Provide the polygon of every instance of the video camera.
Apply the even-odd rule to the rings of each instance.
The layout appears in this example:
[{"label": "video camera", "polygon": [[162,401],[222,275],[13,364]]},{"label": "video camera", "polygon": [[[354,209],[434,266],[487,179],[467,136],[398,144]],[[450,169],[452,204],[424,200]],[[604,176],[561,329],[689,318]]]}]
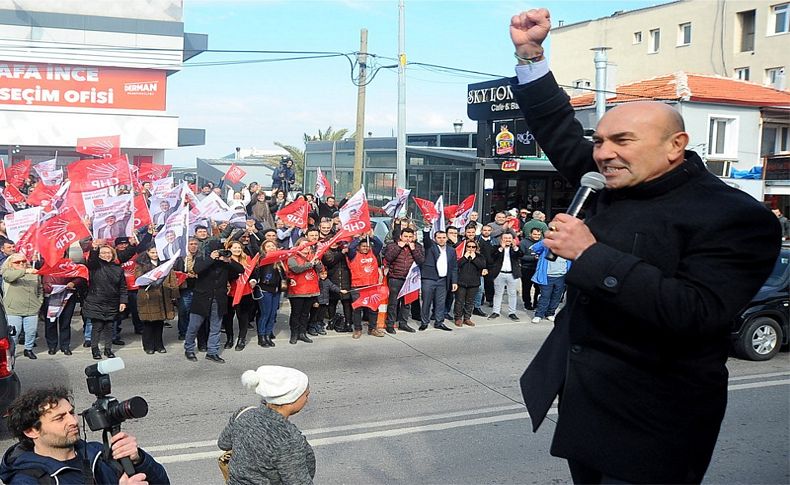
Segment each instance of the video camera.
[{"label": "video camera", "polygon": [[[110,373],[124,369],[125,365],[121,358],[113,358],[86,367],[85,371],[88,391],[98,399],[87,409],[80,413],[88,427],[93,431],[103,430],[104,452],[105,456],[108,460],[111,456],[109,441],[109,436],[117,434],[121,431],[121,423],[128,419],[135,419],[145,417],[148,412],[148,404],[142,397],[136,396],[120,402],[114,397],[109,395],[111,391]],[[119,460],[126,474],[130,477],[135,474],[134,466],[128,457]]]}]

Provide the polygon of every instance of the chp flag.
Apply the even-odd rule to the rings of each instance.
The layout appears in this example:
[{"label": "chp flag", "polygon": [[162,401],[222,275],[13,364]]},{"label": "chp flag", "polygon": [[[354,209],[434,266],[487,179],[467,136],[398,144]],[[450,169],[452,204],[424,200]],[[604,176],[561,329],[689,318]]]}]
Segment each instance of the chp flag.
[{"label": "chp flag", "polygon": [[116,158],[121,156],[120,145],[120,135],[106,136],[79,138],[77,140],[76,147],[76,151],[81,154],[93,156],[101,158]]},{"label": "chp flag", "polygon": [[414,261],[397,296],[398,299],[403,298],[405,304],[409,304],[418,299],[421,286],[421,274],[419,266]]},{"label": "chp flag", "polygon": [[309,208],[308,202],[304,198],[299,198],[280,209],[276,214],[287,226],[294,226],[302,229],[306,229],[308,224]]},{"label": "chp flag", "polygon": [[422,214],[424,219],[427,219],[430,223],[434,223],[439,216],[435,206],[431,201],[424,199],[414,197],[415,204],[417,205],[420,210]]},{"label": "chp flag", "polygon": [[358,293],[357,298],[352,303],[352,308],[356,309],[364,307],[368,308],[376,312],[378,312],[380,305],[387,300],[389,293],[389,289],[385,283],[380,283],[372,286],[362,288],[358,290],[352,290],[352,293]]},{"label": "chp flag", "polygon": [[235,184],[240,182],[248,173],[234,163],[229,167],[229,168],[225,175],[224,175],[223,179],[227,180]]},{"label": "chp flag", "polygon": [[6,227],[6,233],[9,239],[13,241],[19,241],[21,237],[28,228],[38,223],[41,215],[41,207],[32,207],[30,208],[7,214],[4,218],[4,220]]},{"label": "chp flag", "polygon": [[119,185],[132,185],[131,171],[126,157],[116,157],[98,160],[96,159],[86,159],[78,161],[68,167],[68,176],[71,183],[70,190],[76,192],[87,192]]},{"label": "chp flag", "polygon": [[70,297],[74,294],[74,290],[68,289],[66,285],[53,284],[51,292],[48,300],[47,313],[46,318],[53,322],[57,320],[63,311]]},{"label": "chp flag", "polygon": [[75,263],[70,259],[64,258],[52,265],[44,265],[38,272],[39,275],[46,275],[56,277],[89,279],[89,272],[88,267],[82,264]]},{"label": "chp flag", "polygon": [[233,294],[232,306],[237,306],[240,302],[244,294],[244,288],[249,282],[252,272],[257,268],[260,255],[258,252],[253,259],[250,261],[243,274],[239,276],[236,285],[234,295]]},{"label": "chp flag", "polygon": [[89,231],[82,222],[78,213],[72,207],[67,207],[66,209],[42,223],[39,228],[36,240],[36,248],[47,263],[61,260],[67,248],[74,242],[87,238],[91,235]]},{"label": "chp flag", "polygon": [[339,215],[342,229],[353,235],[365,233],[371,229],[371,224],[368,205],[364,188],[360,188],[339,210]]},{"label": "chp flag", "polygon": [[443,197],[441,194],[434,205],[437,214],[437,218],[433,222],[433,224],[431,228],[430,235],[433,238],[436,232],[445,230],[445,216],[443,206]]},{"label": "chp flag", "polygon": [[315,187],[315,196],[318,198],[326,196],[327,197],[332,196],[333,194],[329,181],[325,174],[324,174],[319,166],[317,169],[317,175]]},{"label": "chp flag", "polygon": [[32,167],[32,160],[24,160],[10,166],[6,171],[7,182],[6,186],[12,185],[18,188],[22,186],[29,175]]}]

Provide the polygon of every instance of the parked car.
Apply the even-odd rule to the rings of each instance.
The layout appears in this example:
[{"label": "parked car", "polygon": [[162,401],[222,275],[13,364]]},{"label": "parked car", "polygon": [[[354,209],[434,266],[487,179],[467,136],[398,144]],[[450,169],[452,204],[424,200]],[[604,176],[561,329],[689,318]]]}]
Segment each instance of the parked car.
[{"label": "parked car", "polygon": [[747,360],[762,361],[771,359],[780,351],[781,347],[788,344],[790,303],[790,247],[783,247],[772,272],[765,283],[755,296],[733,322],[731,338],[736,356]]},{"label": "parked car", "polygon": [[14,370],[15,362],[15,344],[12,336],[15,328],[8,323],[5,310],[0,300],[0,416],[4,415],[11,402],[15,400],[20,394],[21,388],[20,380]]}]

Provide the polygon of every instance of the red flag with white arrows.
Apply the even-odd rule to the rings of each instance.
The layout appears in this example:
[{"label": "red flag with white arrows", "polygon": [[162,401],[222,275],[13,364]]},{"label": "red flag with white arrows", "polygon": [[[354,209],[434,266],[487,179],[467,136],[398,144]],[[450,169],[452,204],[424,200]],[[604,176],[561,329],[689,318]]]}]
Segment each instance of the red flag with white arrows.
[{"label": "red flag with white arrows", "polygon": [[35,243],[37,239],[37,234],[39,226],[38,221],[29,227],[21,236],[17,242],[15,247],[15,251],[24,255],[28,261],[32,261],[36,249],[35,247]]},{"label": "red flag with white arrows", "polygon": [[352,303],[352,308],[354,309],[366,307],[374,311],[378,311],[380,304],[384,303],[388,297],[389,290],[385,283],[382,283],[358,290],[359,295]]},{"label": "red flag with white arrows", "polygon": [[51,200],[53,199],[60,188],[60,185],[44,185],[43,182],[39,181],[27,197],[27,203],[32,206],[40,206],[46,208],[51,204]]},{"label": "red flag with white arrows", "polygon": [[240,182],[247,173],[246,171],[245,171],[234,163],[230,167],[223,178],[235,184]]},{"label": "red flag with white arrows", "polygon": [[6,186],[2,193],[6,201],[12,204],[18,204],[26,202],[25,196],[19,191],[17,187],[9,182]]},{"label": "red flag with white arrows", "polygon": [[90,233],[80,219],[79,215],[74,209],[69,207],[57,215],[47,220],[40,225],[37,236],[36,247],[39,252],[46,262],[60,261],[67,248],[74,242],[84,238],[90,237]]},{"label": "red flag with white arrows", "polygon": [[420,210],[423,216],[427,220],[432,223],[438,219],[439,215],[434,203],[428,200],[419,198],[414,196],[413,199]]},{"label": "red flag with white arrows", "polygon": [[244,294],[244,290],[248,283],[251,275],[253,271],[257,266],[260,255],[259,252],[249,263],[243,274],[239,276],[237,281],[236,281],[232,304],[234,306],[239,304]]},{"label": "red flag with white arrows", "polygon": [[70,259],[64,258],[53,265],[44,265],[38,272],[39,275],[47,275],[55,277],[68,277],[72,278],[77,277],[87,280],[89,279],[89,270],[85,265],[75,263]]},{"label": "red flag with white arrows", "polygon": [[358,192],[351,197],[347,201],[339,210],[339,216],[343,230],[347,231],[350,235],[362,234],[370,230],[372,226],[370,220],[369,209],[364,188],[360,188]]},{"label": "red flag with white arrows", "polygon": [[349,241],[353,238],[353,234],[346,230],[341,228],[333,237],[323,242],[319,241],[317,244],[316,252],[313,260],[320,260],[329,248],[335,244],[344,241]]},{"label": "red flag with white arrows", "polygon": [[183,272],[179,271],[174,271],[173,274],[175,275],[177,283],[179,286],[183,284],[188,278],[188,273]]},{"label": "red flag with white arrows", "polygon": [[6,174],[7,186],[12,185],[17,187],[22,187],[29,174],[32,167],[32,160],[25,160],[12,165],[7,169]]},{"label": "red flag with white arrows", "polygon": [[77,139],[76,151],[79,153],[104,158],[116,158],[121,156],[120,147],[120,134],[113,136],[88,137]]},{"label": "red flag with white arrows", "polygon": [[68,166],[68,176],[71,183],[70,190],[73,192],[86,192],[118,185],[120,184],[131,185],[132,181],[131,174],[128,162],[125,157],[115,157],[117,158],[99,159],[89,159],[81,160]]},{"label": "red flag with white arrows", "polygon": [[332,196],[333,194],[329,181],[325,174],[324,174],[319,166],[317,169],[317,177],[315,187],[315,196],[318,198],[326,196],[327,197]]},{"label": "red flag with white arrows", "polygon": [[287,226],[292,226],[299,227],[303,229],[307,228],[309,212],[309,205],[305,199],[301,198],[288,204],[278,211],[276,214]]},{"label": "red flag with white arrows", "polygon": [[173,165],[162,165],[150,163],[144,163],[139,166],[137,177],[140,183],[145,182],[151,182],[165,178],[169,175]]},{"label": "red flag with white arrows", "polygon": [[456,250],[457,259],[460,260],[463,256],[465,252],[466,246],[466,240],[465,240],[456,246],[455,250]]}]

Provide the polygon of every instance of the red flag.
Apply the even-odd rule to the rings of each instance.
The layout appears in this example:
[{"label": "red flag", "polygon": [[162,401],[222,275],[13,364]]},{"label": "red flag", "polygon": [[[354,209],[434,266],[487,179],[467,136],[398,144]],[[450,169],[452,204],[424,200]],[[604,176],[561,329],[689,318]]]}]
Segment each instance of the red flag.
[{"label": "red flag", "polygon": [[29,175],[32,165],[32,160],[24,160],[20,162],[12,165],[7,170],[6,175],[7,185],[13,185],[17,187],[22,187],[26,179]]},{"label": "red flag", "polygon": [[17,204],[24,203],[26,200],[25,196],[19,191],[17,187],[9,182],[6,186],[3,192],[4,197],[9,203],[13,204]]},{"label": "red flag", "polygon": [[289,250],[279,250],[271,251],[267,252],[265,257],[259,261],[259,266],[263,266],[274,263],[278,262],[282,262],[288,259],[292,255],[297,251],[294,248]]},{"label": "red flag", "polygon": [[179,286],[185,282],[188,278],[188,273],[183,272],[179,271],[175,271],[173,272],[176,278],[177,282]]},{"label": "red flag", "polygon": [[0,181],[4,181],[8,179],[7,178],[5,165],[0,159]]},{"label": "red flag", "polygon": [[457,258],[459,260],[463,257],[465,250],[466,243],[465,239],[462,243],[458,244],[458,246],[454,249],[456,250]]},{"label": "red flag", "polygon": [[456,205],[450,205],[444,207],[444,211],[445,219],[449,221],[450,220],[454,217],[455,217],[455,213],[456,209],[460,206]]},{"label": "red flag", "polygon": [[369,209],[364,189],[361,189],[349,199],[339,210],[339,217],[341,221],[342,229],[353,235],[365,233],[370,230],[372,226],[370,220]]},{"label": "red flag", "polygon": [[372,286],[359,290],[359,296],[352,303],[352,308],[357,309],[357,308],[366,307],[372,309],[370,310],[378,311],[379,305],[385,302],[388,297],[389,291],[385,283],[380,283],[380,284]]},{"label": "red flag", "polygon": [[239,304],[244,293],[244,288],[248,283],[252,272],[257,266],[260,255],[259,252],[251,261],[247,267],[242,275],[240,275],[236,283],[235,290],[233,298],[232,305],[235,306]]},{"label": "red flag", "polygon": [[121,184],[130,185],[132,181],[131,174],[128,162],[124,156],[115,158],[102,160],[90,159],[80,160],[72,165],[68,166],[68,175],[71,182],[70,190],[74,192],[85,192],[117,185]]},{"label": "red flag", "polygon": [[28,261],[32,261],[35,250],[35,243],[37,239],[37,235],[39,224],[35,223],[28,228],[25,233],[23,233],[15,247],[15,251],[24,255]]},{"label": "red flag", "polygon": [[244,170],[239,167],[234,163],[230,167],[223,178],[233,183],[239,183],[242,179],[247,174]]},{"label": "red flag", "polygon": [[140,183],[145,182],[151,182],[165,178],[169,175],[172,165],[162,165],[150,163],[144,163],[139,166],[138,176],[137,176]]},{"label": "red flag", "polygon": [[89,278],[89,269],[84,265],[75,263],[70,259],[64,258],[51,266],[45,264],[38,272],[39,275],[47,275],[55,277],[79,277],[88,280]]},{"label": "red flag", "polygon": [[417,205],[423,215],[423,217],[427,219],[432,223],[438,219],[439,215],[434,203],[428,200],[415,197],[413,199]]},{"label": "red flag", "polygon": [[339,242],[345,241],[349,241],[353,238],[353,234],[341,228],[333,237],[323,242],[318,241],[316,251],[314,259],[319,260],[331,246]]},{"label": "red flag", "polygon": [[46,262],[56,261],[60,261],[66,249],[74,242],[84,238],[90,237],[90,232],[81,221],[78,213],[73,208],[67,208],[62,212],[40,224],[36,243],[38,252],[43,256]]},{"label": "red flag", "polygon": [[151,217],[149,209],[143,194],[138,194],[133,198],[134,216],[134,229],[136,230],[151,224]]},{"label": "red flag", "polygon": [[315,196],[318,198],[326,196],[326,197],[333,196],[332,188],[326,176],[319,167],[317,170],[317,178],[315,186]]},{"label": "red flag", "polygon": [[39,206],[46,208],[51,204],[51,201],[60,188],[58,185],[45,185],[40,180],[28,196],[27,201],[28,205]]},{"label": "red flag", "polygon": [[307,229],[309,210],[309,205],[305,199],[300,198],[295,201],[288,204],[278,211],[276,214],[286,225],[299,227],[303,229]]},{"label": "red flag", "polygon": [[76,152],[84,154],[104,158],[115,158],[121,156],[120,147],[120,134],[113,136],[108,136],[81,138],[77,139]]},{"label": "red flag", "polygon": [[454,206],[455,210],[451,217],[455,218],[469,211],[473,208],[476,197],[474,193],[463,200],[458,206]]}]

